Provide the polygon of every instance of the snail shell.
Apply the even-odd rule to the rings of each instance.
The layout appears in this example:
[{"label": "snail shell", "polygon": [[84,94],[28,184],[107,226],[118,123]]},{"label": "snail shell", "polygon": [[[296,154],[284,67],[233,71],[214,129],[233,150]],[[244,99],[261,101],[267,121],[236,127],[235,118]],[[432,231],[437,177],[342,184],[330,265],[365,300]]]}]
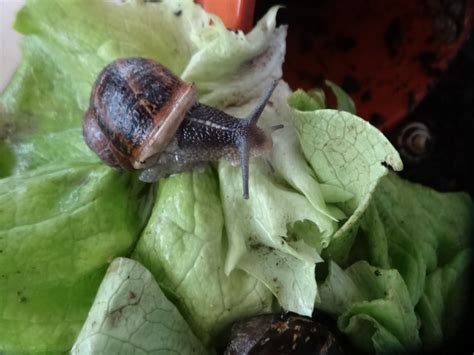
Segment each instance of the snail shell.
[{"label": "snail shell", "polygon": [[158,155],[170,142],[179,126],[184,119],[186,113],[197,100],[195,87],[181,80],[160,64],[144,58],[128,58],[117,60],[108,65],[99,75],[92,91],[89,109],[85,114],[84,129],[84,137],[87,144],[109,165],[129,170],[146,168],[153,165]]}]

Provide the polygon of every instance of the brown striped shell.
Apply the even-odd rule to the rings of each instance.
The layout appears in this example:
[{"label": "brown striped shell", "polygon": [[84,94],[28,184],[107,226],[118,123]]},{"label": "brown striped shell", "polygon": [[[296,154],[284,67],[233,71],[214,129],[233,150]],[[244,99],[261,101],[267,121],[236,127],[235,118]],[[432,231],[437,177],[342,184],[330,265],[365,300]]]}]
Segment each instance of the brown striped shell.
[{"label": "brown striped shell", "polygon": [[83,128],[85,141],[90,148],[95,151],[106,164],[128,170],[148,168],[154,164],[165,147],[169,144],[183,120],[186,113],[197,100],[197,95],[194,86],[183,81],[160,64],[144,58],[128,58],[116,60],[105,67],[99,75],[92,89],[89,106],[84,118],[84,124]]}]

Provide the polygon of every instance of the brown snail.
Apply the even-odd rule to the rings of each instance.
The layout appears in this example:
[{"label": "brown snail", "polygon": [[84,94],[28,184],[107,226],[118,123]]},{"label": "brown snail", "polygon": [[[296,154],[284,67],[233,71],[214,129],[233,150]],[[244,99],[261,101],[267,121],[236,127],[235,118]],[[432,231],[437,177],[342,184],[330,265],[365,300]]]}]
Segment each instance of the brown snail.
[{"label": "brown snail", "polygon": [[271,135],[255,125],[278,82],[275,82],[261,101],[246,119],[240,119],[229,115],[217,109],[197,102],[197,94],[194,86],[183,81],[163,66],[151,60],[143,58],[127,58],[116,60],[105,67],[99,75],[92,89],[89,106],[84,116],[83,134],[86,143],[107,165],[128,170],[136,170],[143,169],[140,179],[147,182],[153,182],[162,177],[189,169],[204,162],[225,159],[235,163],[240,161],[242,176],[244,198],[248,198],[249,157],[259,155],[270,150],[272,146]]}]

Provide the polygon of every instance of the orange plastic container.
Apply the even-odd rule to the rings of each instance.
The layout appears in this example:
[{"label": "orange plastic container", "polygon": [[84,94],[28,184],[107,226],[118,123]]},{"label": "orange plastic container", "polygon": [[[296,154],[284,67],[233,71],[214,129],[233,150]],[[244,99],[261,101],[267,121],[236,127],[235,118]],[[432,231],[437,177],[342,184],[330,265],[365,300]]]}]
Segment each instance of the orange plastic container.
[{"label": "orange plastic container", "polygon": [[230,29],[236,30],[240,29],[247,33],[253,26],[253,21],[255,6],[255,0],[197,0],[194,2],[201,4],[206,11],[206,12],[214,14],[220,17],[223,21],[226,27]]}]

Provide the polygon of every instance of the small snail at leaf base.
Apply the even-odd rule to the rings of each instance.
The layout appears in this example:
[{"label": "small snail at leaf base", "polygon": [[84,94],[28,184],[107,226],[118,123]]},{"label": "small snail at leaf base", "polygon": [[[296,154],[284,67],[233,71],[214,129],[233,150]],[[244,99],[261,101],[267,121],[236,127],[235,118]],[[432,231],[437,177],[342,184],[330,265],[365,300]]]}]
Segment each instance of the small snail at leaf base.
[{"label": "small snail at leaf base", "polygon": [[249,156],[257,156],[271,150],[272,144],[271,135],[255,125],[278,82],[275,81],[265,96],[246,119],[240,119],[229,115],[217,109],[197,102],[197,94],[194,86],[183,81],[163,66],[151,60],[143,58],[127,58],[116,60],[105,67],[99,75],[92,89],[89,107],[84,116],[83,133],[86,144],[108,165],[127,170],[136,170],[143,169],[140,179],[146,182],[153,182],[162,177],[189,169],[204,162],[225,159],[234,163],[240,161],[242,176],[244,198],[248,198]]}]

